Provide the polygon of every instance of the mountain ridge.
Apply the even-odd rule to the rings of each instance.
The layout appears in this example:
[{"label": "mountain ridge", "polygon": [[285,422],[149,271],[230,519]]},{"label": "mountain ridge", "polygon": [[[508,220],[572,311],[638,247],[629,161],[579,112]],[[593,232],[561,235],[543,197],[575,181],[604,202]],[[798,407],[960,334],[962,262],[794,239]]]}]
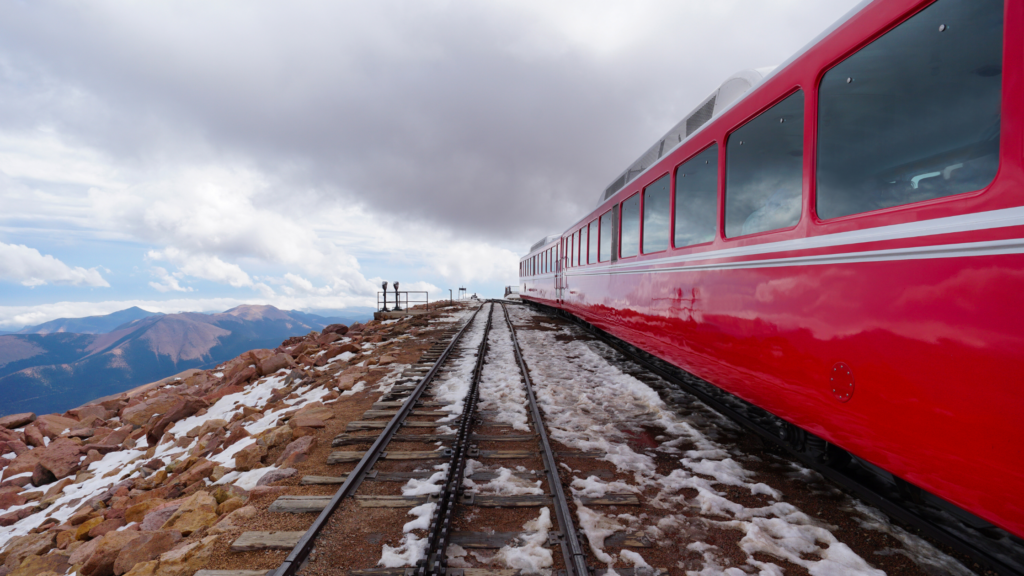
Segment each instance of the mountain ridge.
[{"label": "mountain ridge", "polygon": [[242,305],[220,313],[208,314],[189,312],[174,314],[151,314],[130,320],[103,334],[80,334],[60,331],[0,335],[0,396],[6,400],[0,407],[0,415],[22,412],[50,413],[63,411],[97,397],[117,393],[192,368],[210,368],[247,350],[261,348],[274,348],[287,338],[321,330],[336,319],[262,305]]}]

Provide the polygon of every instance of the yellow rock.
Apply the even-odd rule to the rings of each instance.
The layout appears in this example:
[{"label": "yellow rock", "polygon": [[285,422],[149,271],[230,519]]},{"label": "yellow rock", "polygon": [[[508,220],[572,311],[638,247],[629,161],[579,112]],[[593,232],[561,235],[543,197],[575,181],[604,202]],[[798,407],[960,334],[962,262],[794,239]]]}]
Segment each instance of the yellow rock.
[{"label": "yellow rock", "polygon": [[75,532],[75,540],[84,540],[88,539],[88,533],[92,528],[100,524],[105,520],[101,515],[84,522],[78,526]]}]

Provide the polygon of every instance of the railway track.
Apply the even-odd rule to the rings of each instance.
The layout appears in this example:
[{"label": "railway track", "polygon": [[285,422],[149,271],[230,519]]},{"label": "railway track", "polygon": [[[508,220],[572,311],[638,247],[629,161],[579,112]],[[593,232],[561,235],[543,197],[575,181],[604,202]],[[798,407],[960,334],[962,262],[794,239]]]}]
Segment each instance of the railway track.
[{"label": "railway track", "polygon": [[[342,483],[334,496],[282,496],[270,506],[270,512],[291,513],[320,512],[312,526],[302,536],[274,575],[292,576],[310,567],[323,574],[331,568],[317,565],[316,549],[323,539],[339,537],[324,531],[336,514],[351,514],[353,509],[400,509],[414,515],[416,528],[404,531],[401,546],[384,546],[383,568],[372,565],[345,570],[355,576],[432,576],[464,573],[461,560],[468,552],[495,551],[491,559],[499,565],[513,565],[531,572],[541,569],[559,570],[566,576],[586,576],[593,572],[573,520],[574,510],[559,474],[559,457],[592,458],[600,454],[555,453],[549,440],[513,324],[503,303],[485,303],[460,329],[447,332],[444,343],[436,344],[358,421],[348,423],[347,431],[334,439],[329,464],[356,463],[344,477],[304,477],[303,484]],[[640,503],[634,494],[605,494],[580,501],[589,506],[626,506]],[[476,569],[476,575],[511,576],[516,569]],[[401,494],[381,485],[403,485]],[[425,537],[412,533],[426,527]],[[351,449],[369,445],[364,451]],[[560,557],[550,551],[558,548]]]},{"label": "railway track", "polygon": [[233,543],[231,551],[290,550],[284,562],[269,574],[376,576],[514,576],[543,573],[571,576],[601,576],[613,569],[622,576],[723,572],[737,567],[770,573],[835,573],[876,576],[882,573],[970,575],[970,569],[835,489],[820,476],[769,450],[730,421],[639,357],[570,325],[521,306],[487,303],[458,329],[449,329],[414,365],[401,365],[376,390],[382,395],[353,412],[344,432],[334,438],[327,464],[332,476],[308,476],[269,505],[277,526],[301,524],[316,512],[312,526],[301,532],[246,532]]}]

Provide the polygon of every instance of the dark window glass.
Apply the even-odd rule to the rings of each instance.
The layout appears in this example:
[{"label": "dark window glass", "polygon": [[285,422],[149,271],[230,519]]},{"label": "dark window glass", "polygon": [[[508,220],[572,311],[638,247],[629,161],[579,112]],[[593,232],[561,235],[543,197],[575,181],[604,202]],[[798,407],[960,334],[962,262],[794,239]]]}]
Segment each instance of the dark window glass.
[{"label": "dark window glass", "polygon": [[571,244],[570,245],[569,257],[570,262],[569,266],[571,267],[575,265],[574,261],[576,250],[576,233],[572,233],[570,240]]},{"label": "dark window glass", "polygon": [[585,265],[587,262],[586,256],[588,248],[588,229],[585,227],[580,230],[581,237],[580,254],[579,261],[580,265]]},{"label": "dark window glass", "polygon": [[713,241],[717,230],[718,151],[717,143],[680,166],[676,172],[675,227],[674,242],[676,247],[680,247]]},{"label": "dark window glass", "polygon": [[614,236],[612,231],[613,219],[613,211],[610,210],[600,217],[600,247],[599,258],[601,262],[605,262],[609,260],[613,251],[612,244]]},{"label": "dark window glass", "polygon": [[598,263],[598,246],[599,240],[598,223],[597,219],[588,225],[590,239],[588,257],[588,263]]},{"label": "dark window glass", "polygon": [[804,97],[802,91],[798,91],[729,135],[727,144],[725,232],[728,238],[793,226],[798,222],[801,213]]},{"label": "dark window glass", "polygon": [[636,256],[638,254],[639,242],[639,213],[640,195],[636,194],[622,202],[621,215],[620,257],[626,257]]},{"label": "dark window glass", "polygon": [[648,186],[644,189],[643,210],[643,250],[645,254],[664,250],[668,248],[670,232],[669,226],[671,209],[670,186],[670,176],[666,175]]},{"label": "dark window glass", "polygon": [[982,189],[993,181],[998,167],[1002,67],[1003,0],[939,0],[826,73],[820,87],[817,187],[816,205],[819,218],[832,218]]}]

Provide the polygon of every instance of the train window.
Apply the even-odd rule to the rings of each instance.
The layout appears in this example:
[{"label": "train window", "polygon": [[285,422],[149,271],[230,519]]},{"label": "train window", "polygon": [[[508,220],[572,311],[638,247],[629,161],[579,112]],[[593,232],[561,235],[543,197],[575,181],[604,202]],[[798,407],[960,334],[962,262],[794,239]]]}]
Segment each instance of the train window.
[{"label": "train window", "polygon": [[570,267],[575,266],[575,256],[577,252],[577,234],[578,233],[574,232],[571,237],[570,258]]},{"label": "train window", "polygon": [[620,257],[629,257],[638,255],[639,241],[639,215],[640,194],[636,194],[621,203],[621,225],[620,248]]},{"label": "train window", "polygon": [[614,211],[610,210],[600,217],[600,230],[599,234],[600,240],[599,261],[604,262],[608,261],[613,252],[613,243],[614,235],[613,231]]},{"label": "train window", "polygon": [[588,263],[598,263],[598,250],[599,242],[598,221],[595,220],[590,222],[588,226],[590,239],[588,257]]},{"label": "train window", "polygon": [[830,70],[822,79],[820,89],[816,209],[820,218],[827,219],[978,190],[993,182],[998,166],[1002,72],[1003,0],[939,0]]},{"label": "train window", "polygon": [[725,236],[732,237],[779,229],[795,225],[799,220],[801,212],[804,96],[802,91],[798,91],[730,134],[727,143],[725,218]]},{"label": "train window", "polygon": [[643,207],[643,250],[645,254],[664,250],[668,248],[670,232],[669,224],[671,211],[670,175],[666,175],[644,188]]},{"label": "train window", "polygon": [[680,247],[709,242],[715,238],[717,225],[718,155],[718,145],[713,145],[677,168],[676,175],[675,222],[674,245]]},{"label": "train window", "polygon": [[589,236],[589,232],[588,227],[581,228],[581,237],[580,252],[579,261],[580,265],[585,265],[587,262],[588,244]]}]

